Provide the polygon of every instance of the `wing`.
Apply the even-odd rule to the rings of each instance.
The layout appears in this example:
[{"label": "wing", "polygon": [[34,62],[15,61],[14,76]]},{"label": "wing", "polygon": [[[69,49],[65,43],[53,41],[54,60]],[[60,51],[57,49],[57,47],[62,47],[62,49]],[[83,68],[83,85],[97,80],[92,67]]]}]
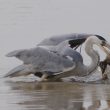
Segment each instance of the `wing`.
[{"label": "wing", "polygon": [[9,71],[4,77],[15,77],[22,76],[26,76],[30,74],[34,74],[34,73],[31,68],[30,65],[20,65],[16,67]]},{"label": "wing", "polygon": [[23,61],[25,63],[23,64],[30,65],[31,65],[31,69],[36,72],[52,72],[52,73],[64,71],[72,68],[75,67],[75,62],[73,62],[67,58],[52,52],[48,51],[47,50],[43,48],[37,47],[38,48],[34,48],[29,50],[25,50],[15,51],[8,54],[6,55],[10,57],[14,56],[19,59]]},{"label": "wing", "polygon": [[74,67],[75,67],[75,62],[72,61],[65,57],[63,57],[63,56],[56,53],[51,52],[45,49],[41,48],[37,47],[39,48],[35,48],[37,49],[35,50],[37,54],[33,57],[32,63],[33,67],[35,70],[35,71],[40,72],[44,72],[57,73],[62,71],[66,71],[67,69],[67,71]]},{"label": "wing", "polygon": [[31,50],[32,52],[31,48],[30,50],[25,49],[23,50],[16,50],[11,52],[6,55],[8,57],[15,57],[22,61],[23,61],[24,64],[28,64],[32,61],[31,60],[30,58],[32,57],[31,53],[32,54]]},{"label": "wing", "polygon": [[40,46],[44,46],[42,45],[47,46],[53,46],[57,45],[66,40],[72,40],[72,48],[76,47],[77,45],[81,45],[88,37],[92,35],[93,34],[86,34],[84,33],[80,34],[74,33],[72,34],[63,35],[59,36],[55,36],[45,39],[37,45]]}]

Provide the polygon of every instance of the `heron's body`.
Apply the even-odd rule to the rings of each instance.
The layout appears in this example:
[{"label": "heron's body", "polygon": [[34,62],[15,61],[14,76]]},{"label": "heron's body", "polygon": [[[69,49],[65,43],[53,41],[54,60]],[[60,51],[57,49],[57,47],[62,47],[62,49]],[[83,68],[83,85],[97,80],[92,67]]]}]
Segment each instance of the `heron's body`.
[{"label": "heron's body", "polygon": [[[91,73],[98,67],[99,61],[99,56],[97,52],[93,49],[93,45],[95,44],[101,47],[101,46],[104,41],[101,40],[95,36],[92,36],[88,38],[87,39],[85,42],[85,50],[86,52],[92,60],[90,61],[92,61],[90,65],[86,66],[83,64],[83,60],[81,54],[69,47],[64,47],[60,53],[56,53],[49,51],[46,49],[40,47],[32,48],[34,49],[29,49],[14,51],[10,53],[6,56],[11,57],[13,57],[14,56],[19,59],[23,61],[24,65],[20,72],[20,65],[19,68],[19,72],[12,71],[16,73],[10,73],[10,71],[8,75],[5,76],[11,76],[9,77],[15,76],[19,76],[19,73],[23,75],[33,74],[40,73],[42,74],[41,82],[42,81],[49,76],[56,76],[57,79],[73,75],[82,76],[87,75]],[[71,44],[72,40],[70,40],[69,39],[68,44]],[[15,74],[17,75],[12,75]]]},{"label": "heron's body", "polygon": [[[68,71],[76,67],[79,63],[82,64],[83,62],[82,56],[76,51],[72,50],[71,48],[67,49],[66,48],[63,52],[62,50],[62,55],[57,54],[46,50],[46,49],[38,47],[35,48],[27,50],[15,51],[8,54],[7,56],[10,57],[14,56],[23,61],[25,66],[19,66],[18,72],[19,72],[21,67],[21,70],[29,70],[26,72],[34,73],[39,72],[43,73],[47,72],[52,75],[59,74],[57,73]],[[74,59],[72,59],[72,60],[65,56],[68,56],[64,53],[70,52],[71,50],[71,54]],[[14,72],[17,70],[15,69],[12,71],[10,72]],[[25,69],[28,68],[30,69]]]}]

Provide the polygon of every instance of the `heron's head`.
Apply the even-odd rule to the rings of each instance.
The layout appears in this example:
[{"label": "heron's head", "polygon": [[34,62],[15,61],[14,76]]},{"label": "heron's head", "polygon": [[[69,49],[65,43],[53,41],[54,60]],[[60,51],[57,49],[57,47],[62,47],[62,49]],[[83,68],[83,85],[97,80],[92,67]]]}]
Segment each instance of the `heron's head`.
[{"label": "heron's head", "polygon": [[110,43],[102,37],[101,36],[97,36],[97,38],[99,38],[101,42],[101,44],[103,51],[108,55],[106,56],[110,56]]},{"label": "heron's head", "polygon": [[102,51],[103,50],[107,55],[108,56],[110,56],[110,43],[104,38],[98,35],[94,35],[96,36],[91,36],[87,39],[88,41],[88,46],[91,42],[91,44],[94,44],[100,47]]}]

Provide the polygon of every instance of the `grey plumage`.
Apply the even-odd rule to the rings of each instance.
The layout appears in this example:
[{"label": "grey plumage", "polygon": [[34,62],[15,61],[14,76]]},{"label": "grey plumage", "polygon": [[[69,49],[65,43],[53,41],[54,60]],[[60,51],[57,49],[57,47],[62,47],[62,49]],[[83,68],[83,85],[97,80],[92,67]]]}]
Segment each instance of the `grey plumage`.
[{"label": "grey plumage", "polygon": [[[73,40],[76,42],[73,42],[75,46],[82,43],[90,36],[95,35],[93,34],[88,34],[84,33],[80,34],[78,33],[75,33],[71,34],[67,34],[63,35],[53,36],[49,38],[47,38],[40,42],[37,46],[44,46],[42,45],[47,46],[53,46],[57,45],[66,40]],[[78,41],[81,40],[80,42]]]},{"label": "grey plumage", "polygon": [[26,76],[32,73],[32,71],[30,71],[29,67],[26,65],[20,65],[16,67],[7,73],[4,77],[15,77],[22,76]]},{"label": "grey plumage", "polygon": [[[36,47],[36,48],[25,50],[14,51],[6,55],[9,57],[13,57],[13,56],[21,60],[22,62],[23,60],[24,65],[27,65],[25,66],[19,66],[19,68],[21,68],[20,70],[22,70],[23,67],[23,71],[26,67],[27,66],[28,66],[30,71],[28,72],[32,73],[39,72],[45,73],[46,72],[54,74],[56,73],[63,72],[63,70],[70,68],[75,67],[75,65],[73,61],[67,59],[66,56],[65,52],[64,51],[65,56],[63,56],[63,57],[58,54],[56,54],[52,52],[45,50],[44,48]],[[18,73],[19,71],[19,70],[18,68]],[[16,67],[15,70],[16,72]]]}]

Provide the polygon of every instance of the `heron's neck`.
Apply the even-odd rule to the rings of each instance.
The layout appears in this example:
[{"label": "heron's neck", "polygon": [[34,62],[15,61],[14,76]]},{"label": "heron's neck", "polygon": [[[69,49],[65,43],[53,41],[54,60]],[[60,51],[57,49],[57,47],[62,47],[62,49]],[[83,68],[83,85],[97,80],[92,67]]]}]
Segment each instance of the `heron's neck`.
[{"label": "heron's neck", "polygon": [[100,59],[98,54],[93,48],[93,43],[91,42],[86,42],[85,45],[85,50],[87,54],[91,59],[91,61],[90,65],[86,66],[85,67],[86,73],[87,75],[91,73],[96,70],[96,69],[98,66],[98,64]]}]

